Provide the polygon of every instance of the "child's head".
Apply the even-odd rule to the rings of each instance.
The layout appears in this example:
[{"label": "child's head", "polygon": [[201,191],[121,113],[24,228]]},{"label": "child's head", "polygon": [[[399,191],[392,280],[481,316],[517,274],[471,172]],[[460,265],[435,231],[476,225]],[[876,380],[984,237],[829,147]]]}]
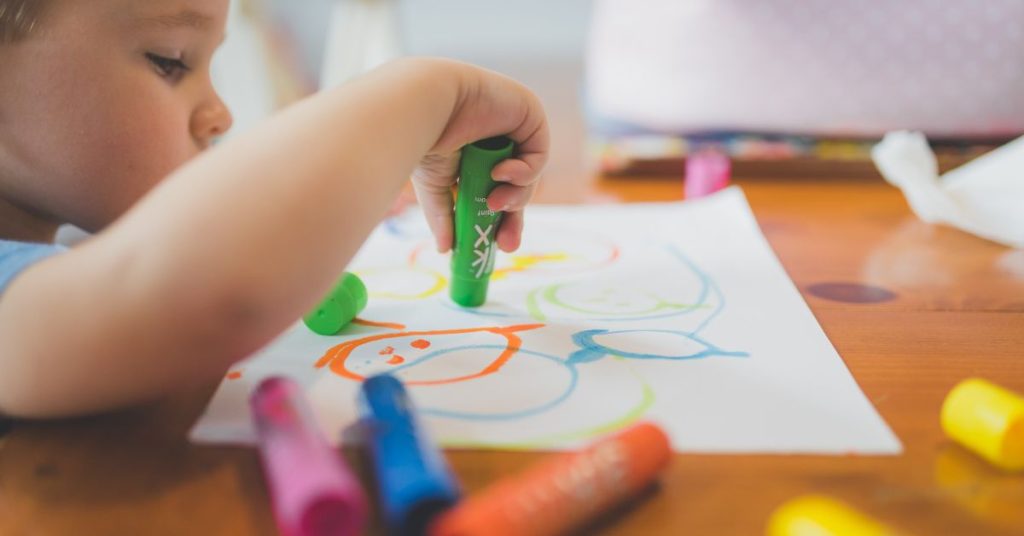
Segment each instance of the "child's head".
[{"label": "child's head", "polygon": [[0,197],[10,205],[47,220],[73,223],[89,230],[98,230],[115,219],[167,174],[206,147],[231,126],[231,116],[212,87],[209,71],[211,57],[223,38],[228,0],[0,0]]}]

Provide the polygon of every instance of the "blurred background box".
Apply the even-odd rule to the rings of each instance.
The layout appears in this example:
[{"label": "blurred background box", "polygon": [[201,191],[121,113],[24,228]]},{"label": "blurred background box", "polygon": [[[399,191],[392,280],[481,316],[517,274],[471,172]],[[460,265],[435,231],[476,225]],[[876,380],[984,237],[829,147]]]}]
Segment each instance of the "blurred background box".
[{"label": "blurred background box", "polygon": [[868,149],[888,130],[909,129],[926,132],[946,166],[961,162],[1024,132],[1024,2],[1013,0],[910,0],[895,2],[884,0],[841,1],[829,0],[647,0],[641,3],[624,0],[596,1],[586,57],[586,102],[602,165],[606,171],[659,171],[674,167],[694,146],[717,145],[741,162],[737,168],[742,174],[742,161],[790,161],[777,167],[787,173],[816,170],[813,160],[849,162],[852,172],[871,171]]},{"label": "blurred background box", "polygon": [[544,102],[552,123],[552,159],[549,177],[610,173],[681,174],[686,153],[697,147],[714,146],[733,156],[736,174],[832,175],[875,175],[868,151],[887,129],[919,129],[929,134],[944,169],[956,166],[1024,132],[1024,4],[1016,0],[927,0],[842,2],[831,0],[560,0],[523,0],[514,6],[466,0],[234,0],[228,40],[215,65],[215,80],[236,116],[236,134],[280,107],[324,87],[335,85],[396,55],[439,55],[467,61],[505,73],[532,87]]}]

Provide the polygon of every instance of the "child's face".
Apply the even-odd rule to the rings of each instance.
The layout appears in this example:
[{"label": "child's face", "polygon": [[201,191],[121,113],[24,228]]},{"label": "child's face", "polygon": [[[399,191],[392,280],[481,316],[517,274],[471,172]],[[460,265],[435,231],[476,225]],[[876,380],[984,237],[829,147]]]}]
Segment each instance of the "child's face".
[{"label": "child's face", "polygon": [[55,221],[71,222],[93,232],[110,223],[170,172],[208,146],[213,138],[230,128],[231,117],[211,85],[209,70],[211,56],[223,38],[228,0],[53,0],[34,36],[15,44],[0,47],[0,193],[14,203]]}]

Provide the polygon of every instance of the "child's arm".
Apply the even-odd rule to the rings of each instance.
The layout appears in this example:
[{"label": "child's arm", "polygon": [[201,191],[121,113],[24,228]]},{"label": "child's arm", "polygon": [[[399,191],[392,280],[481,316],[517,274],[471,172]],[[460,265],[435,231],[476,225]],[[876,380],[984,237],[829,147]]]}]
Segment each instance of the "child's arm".
[{"label": "child's arm", "polygon": [[451,61],[421,59],[396,61],[348,85],[293,106],[255,130],[206,153],[180,169],[107,230],[71,252],[41,262],[19,275],[0,300],[0,412],[23,416],[55,416],[93,412],[152,399],[184,386],[217,378],[233,362],[268,342],[321,298],[385,212],[402,185],[417,167],[416,186],[442,250],[450,244],[450,187],[457,151],[462,145],[492,135],[507,134],[518,142],[522,155],[495,168],[494,177],[509,179],[490,196],[490,207],[512,210],[499,239],[506,250],[517,246],[522,210],[546,157],[548,133],[540,103],[526,88],[504,77]]}]

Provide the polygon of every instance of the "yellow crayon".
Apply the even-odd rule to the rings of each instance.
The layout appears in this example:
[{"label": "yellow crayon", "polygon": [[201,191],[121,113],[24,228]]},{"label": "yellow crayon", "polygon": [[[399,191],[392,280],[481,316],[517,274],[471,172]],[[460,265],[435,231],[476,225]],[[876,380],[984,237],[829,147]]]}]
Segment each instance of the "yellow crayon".
[{"label": "yellow crayon", "polygon": [[951,438],[1001,469],[1015,471],[1024,469],[1024,397],[980,378],[971,378],[961,382],[952,389],[945,399],[941,412],[941,425],[946,434]]},{"label": "yellow crayon", "polygon": [[894,530],[839,501],[822,495],[803,495],[788,501],[777,508],[769,519],[766,536],[896,536],[900,534]]}]

